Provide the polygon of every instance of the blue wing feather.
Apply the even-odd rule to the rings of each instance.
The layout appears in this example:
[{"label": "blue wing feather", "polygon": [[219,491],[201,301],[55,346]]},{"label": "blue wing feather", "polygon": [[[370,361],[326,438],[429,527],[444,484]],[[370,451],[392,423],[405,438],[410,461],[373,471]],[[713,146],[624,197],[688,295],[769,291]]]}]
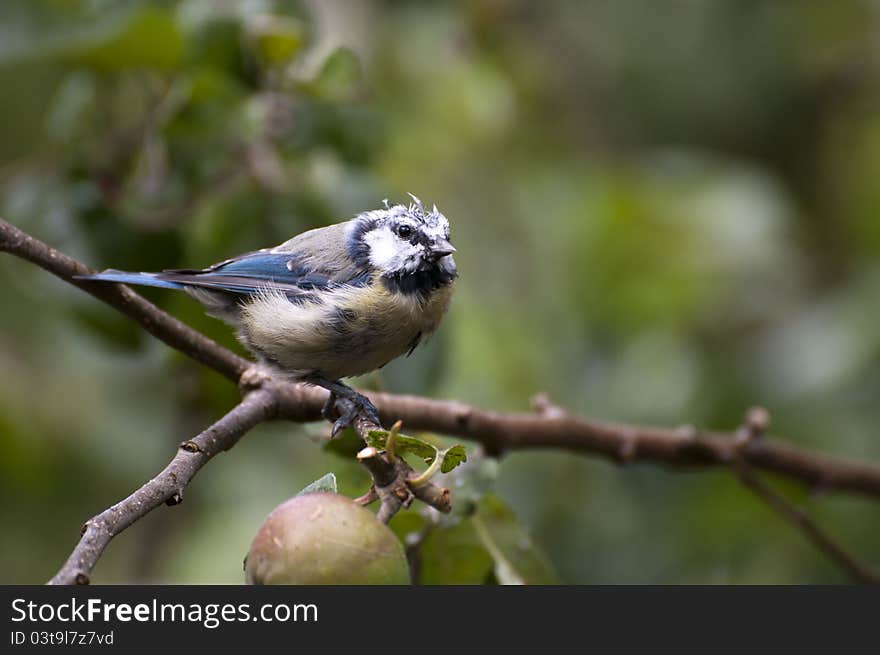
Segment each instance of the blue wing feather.
[{"label": "blue wing feather", "polygon": [[112,269],[108,269],[100,273],[86,276],[77,276],[78,279],[112,282],[137,285],[158,287],[162,288],[179,289],[185,288],[183,284],[158,278],[157,274],[151,273],[126,272]]},{"label": "blue wing feather", "polygon": [[294,254],[268,251],[258,251],[225,261],[203,270],[182,269],[164,271],[160,273],[135,273],[111,270],[82,278],[87,279],[177,289],[197,287],[239,295],[250,295],[263,290],[278,290],[292,299],[301,298],[313,291],[343,285],[362,286],[368,283],[370,276],[368,272],[359,272],[354,276],[341,280],[322,271],[312,270],[298,263]]},{"label": "blue wing feather", "polygon": [[270,252],[254,252],[234,258],[200,271],[180,271],[198,274],[210,274],[214,275],[243,277],[257,279],[294,281],[307,272],[300,267],[295,265],[295,259],[289,254],[282,254]]},{"label": "blue wing feather", "polygon": [[136,284],[176,289],[200,288],[238,296],[248,296],[264,290],[275,290],[285,294],[292,300],[300,300],[319,290],[345,285],[352,286],[365,286],[371,278],[371,272],[358,266],[350,255],[346,237],[346,224],[337,224],[304,232],[275,248],[251,252],[219,263],[205,269],[188,269],[168,270],[157,273],[132,273],[110,269],[87,279]]}]

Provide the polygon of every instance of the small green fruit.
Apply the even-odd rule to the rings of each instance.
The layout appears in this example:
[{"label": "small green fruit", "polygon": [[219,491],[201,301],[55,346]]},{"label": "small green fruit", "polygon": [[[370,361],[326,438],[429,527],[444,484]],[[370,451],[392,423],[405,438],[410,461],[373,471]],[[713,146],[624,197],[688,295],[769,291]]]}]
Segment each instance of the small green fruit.
[{"label": "small green fruit", "polygon": [[381,584],[410,584],[407,561],[402,545],[393,533],[370,512],[346,497],[332,493],[309,493],[289,499],[271,512],[256,534],[246,559],[245,574],[247,584],[354,585]]}]

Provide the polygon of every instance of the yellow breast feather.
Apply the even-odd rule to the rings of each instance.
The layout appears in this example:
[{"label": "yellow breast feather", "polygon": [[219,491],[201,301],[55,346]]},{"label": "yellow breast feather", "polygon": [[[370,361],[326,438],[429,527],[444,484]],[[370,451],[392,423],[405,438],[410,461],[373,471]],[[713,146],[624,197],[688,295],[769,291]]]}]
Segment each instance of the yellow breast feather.
[{"label": "yellow breast feather", "polygon": [[242,308],[241,318],[243,338],[250,347],[262,353],[296,375],[317,374],[333,379],[359,375],[380,367],[409,350],[421,338],[436,330],[451,298],[452,285],[438,290],[425,299],[416,294],[403,294],[389,291],[378,277],[365,286],[342,286],[323,294],[317,299],[304,302],[292,302],[283,294],[270,291],[262,292]]}]

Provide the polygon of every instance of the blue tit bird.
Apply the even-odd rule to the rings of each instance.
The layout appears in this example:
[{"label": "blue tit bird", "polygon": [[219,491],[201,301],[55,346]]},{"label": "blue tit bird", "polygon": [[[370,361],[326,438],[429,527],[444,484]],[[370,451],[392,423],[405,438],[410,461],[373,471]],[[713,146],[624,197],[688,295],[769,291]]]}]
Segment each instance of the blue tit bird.
[{"label": "blue tit bird", "polygon": [[127,272],[110,269],[83,279],[184,290],[207,307],[208,313],[233,325],[241,342],[261,361],[295,379],[326,388],[331,394],[325,409],[334,408],[337,397],[350,401],[333,426],[334,435],[362,412],[378,424],[378,412],[369,400],[341,382],[341,378],[361,375],[379,368],[405,353],[410,354],[424,338],[436,330],[450,302],[457,273],[452,255],[456,250],[449,240],[449,220],[434,207],[429,212],[414,195],[412,204],[389,205],[387,199],[381,209],[364,212],[348,221],[304,232],[277,246],[244,254],[200,270],[190,269],[168,270],[156,273]]}]

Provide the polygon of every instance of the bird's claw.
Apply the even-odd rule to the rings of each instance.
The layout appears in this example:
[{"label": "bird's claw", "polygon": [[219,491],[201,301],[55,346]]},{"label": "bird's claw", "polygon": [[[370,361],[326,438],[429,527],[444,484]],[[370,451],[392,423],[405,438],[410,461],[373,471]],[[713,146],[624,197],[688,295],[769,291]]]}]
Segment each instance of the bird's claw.
[{"label": "bird's claw", "polygon": [[331,432],[331,438],[335,438],[341,431],[349,427],[353,427],[353,424],[358,415],[357,409],[353,402],[346,399],[339,399],[336,404],[337,409],[341,404],[345,409],[337,414],[338,418],[333,422],[333,426]]},{"label": "bird's claw", "polygon": [[363,414],[369,421],[378,426],[381,427],[378,409],[376,407],[369,399],[360,395],[357,403],[359,412]]},{"label": "bird's claw", "polygon": [[350,397],[338,397],[332,393],[322,409],[322,414],[325,419],[332,422],[331,438],[335,437],[343,430],[349,427],[354,427],[354,423],[357,418],[362,417],[375,424],[381,426],[377,409],[371,401],[360,394]]}]

